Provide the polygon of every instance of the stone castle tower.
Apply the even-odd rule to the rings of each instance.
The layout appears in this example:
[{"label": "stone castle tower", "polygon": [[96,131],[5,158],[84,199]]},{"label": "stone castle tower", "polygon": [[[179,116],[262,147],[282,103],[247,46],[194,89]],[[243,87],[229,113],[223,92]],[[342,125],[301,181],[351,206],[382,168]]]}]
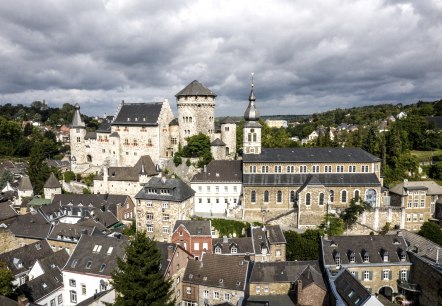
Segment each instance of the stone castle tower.
[{"label": "stone castle tower", "polygon": [[216,95],[209,89],[197,81],[195,80],[185,87],[185,88],[175,95],[177,100],[178,118],[178,124],[180,129],[179,142],[184,145],[186,144],[185,138],[201,133],[208,135],[213,141],[213,136],[215,127],[214,123],[215,109],[215,103]]},{"label": "stone castle tower", "polygon": [[222,141],[226,144],[225,151],[225,156],[228,158],[234,158],[236,153],[236,125],[234,121],[229,117],[226,117],[221,123],[221,137]]},{"label": "stone castle tower", "polygon": [[251,89],[249,97],[249,104],[244,114],[245,122],[243,130],[243,154],[261,154],[261,125],[258,120],[259,120],[259,113],[255,105],[256,98],[254,92],[254,88],[253,79],[252,77]]},{"label": "stone castle tower", "polygon": [[87,158],[85,150],[85,144],[84,144],[86,132],[86,127],[84,122],[82,121],[80,113],[80,107],[78,103],[75,106],[75,110],[73,120],[71,126],[70,132],[70,136],[71,156],[72,164],[83,164],[87,162]]}]

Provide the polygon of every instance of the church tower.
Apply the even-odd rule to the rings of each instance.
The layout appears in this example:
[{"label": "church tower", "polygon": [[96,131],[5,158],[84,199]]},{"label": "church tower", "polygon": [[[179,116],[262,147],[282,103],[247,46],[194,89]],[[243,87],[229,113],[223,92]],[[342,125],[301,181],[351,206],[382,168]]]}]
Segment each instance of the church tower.
[{"label": "church tower", "polygon": [[84,140],[85,142],[86,128],[85,123],[81,120],[80,107],[78,103],[75,106],[75,110],[73,119],[70,130],[70,138],[71,156],[72,164],[76,163],[77,164],[83,164],[87,162],[87,159],[85,149],[85,145]]},{"label": "church tower", "polygon": [[214,119],[215,113],[215,101],[216,95],[212,91],[196,80],[195,80],[185,87],[185,88],[175,95],[177,100],[178,118],[178,123],[180,131],[179,140],[182,145],[186,145],[186,138],[200,133],[208,135],[212,141],[215,130],[215,123]]},{"label": "church tower", "polygon": [[259,120],[259,113],[255,105],[256,98],[254,92],[253,73],[252,75],[251,89],[249,97],[249,104],[244,114],[245,122],[243,130],[243,154],[261,154],[261,125],[258,120]]}]

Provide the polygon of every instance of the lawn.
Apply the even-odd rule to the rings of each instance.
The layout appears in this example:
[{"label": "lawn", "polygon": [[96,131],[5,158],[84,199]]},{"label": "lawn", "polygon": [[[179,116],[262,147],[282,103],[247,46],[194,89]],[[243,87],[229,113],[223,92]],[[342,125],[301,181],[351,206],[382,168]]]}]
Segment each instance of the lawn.
[{"label": "lawn", "polygon": [[415,156],[416,156],[419,162],[428,162],[432,160],[432,156],[435,156],[442,155],[442,150],[426,151],[420,151],[414,150],[410,153]]}]

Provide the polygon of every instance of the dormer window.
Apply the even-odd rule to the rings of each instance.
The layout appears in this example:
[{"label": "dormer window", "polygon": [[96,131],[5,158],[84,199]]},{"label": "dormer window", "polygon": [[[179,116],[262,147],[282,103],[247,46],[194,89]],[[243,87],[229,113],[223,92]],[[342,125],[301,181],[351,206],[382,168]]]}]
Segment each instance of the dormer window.
[{"label": "dormer window", "polygon": [[236,254],[237,252],[237,247],[236,246],[232,246],[230,251],[231,251],[232,254]]},{"label": "dormer window", "polygon": [[384,251],[383,254],[383,260],[384,262],[388,262],[389,260],[389,255],[387,251]]},{"label": "dormer window", "polygon": [[222,252],[221,248],[218,246],[215,248],[215,254],[221,254]]},{"label": "dormer window", "polygon": [[335,262],[337,267],[340,267],[341,263],[341,259],[340,254],[339,252],[336,252],[334,256]]},{"label": "dormer window", "polygon": [[349,256],[349,259],[350,263],[355,263],[355,253],[353,252],[351,252]]},{"label": "dormer window", "polygon": [[406,252],[403,250],[401,250],[399,256],[400,254],[400,260],[402,261],[406,261]]},{"label": "dormer window", "polygon": [[370,257],[368,252],[366,251],[365,250],[363,257],[363,261],[366,262],[370,262]]}]

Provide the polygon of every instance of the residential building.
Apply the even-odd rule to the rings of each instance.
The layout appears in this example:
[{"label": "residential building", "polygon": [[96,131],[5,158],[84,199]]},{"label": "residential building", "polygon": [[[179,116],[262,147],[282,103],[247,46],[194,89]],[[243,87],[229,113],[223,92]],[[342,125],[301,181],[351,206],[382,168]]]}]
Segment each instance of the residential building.
[{"label": "residential building", "polygon": [[288,126],[287,120],[268,119],[267,119],[266,118],[265,123],[266,123],[268,127],[273,128],[287,128]]},{"label": "residential building", "polygon": [[214,305],[222,303],[229,303],[232,305],[237,305],[244,299],[247,288],[246,283],[250,263],[239,256],[227,256],[212,254],[205,254],[201,261],[189,261],[185,271],[182,283],[182,300],[184,305]]},{"label": "residential building", "polygon": [[49,177],[45,183],[43,187],[44,193],[44,198],[47,199],[53,199],[53,197],[57,194],[62,194],[62,186],[58,180],[55,176],[51,171],[51,173]]},{"label": "residential building", "polygon": [[213,248],[212,251],[213,254],[223,255],[242,256],[249,258],[249,260],[254,261],[255,259],[255,253],[253,241],[252,237],[240,237],[228,238],[227,236],[223,236],[223,238],[213,238],[212,241]]},{"label": "residential building", "polygon": [[201,258],[204,253],[212,253],[212,237],[211,220],[177,220],[174,225],[173,230],[171,237],[171,242],[179,245],[185,250],[194,256],[197,260]]},{"label": "residential building", "polygon": [[98,293],[111,289],[110,281],[112,272],[117,268],[117,257],[123,258],[127,243],[127,239],[123,237],[118,238],[105,236],[94,236],[82,235],[78,243],[63,270],[64,300],[64,305],[72,306],[76,305]]},{"label": "residential building", "polygon": [[231,211],[240,207],[240,198],[242,191],[242,165],[241,161],[235,160],[214,160],[204,167],[202,171],[196,174],[191,181],[191,188],[195,191],[194,204],[194,211],[196,215],[215,215],[229,216]]},{"label": "residential building", "polygon": [[252,226],[250,229],[250,237],[252,238],[255,257],[254,259],[256,262],[281,261],[286,261],[286,241],[283,233],[279,225],[269,225],[264,227],[256,227]]},{"label": "residential building", "polygon": [[158,177],[151,178],[136,195],[136,216],[137,230],[147,232],[147,236],[156,240],[169,242],[173,226],[177,220],[182,220],[189,219],[192,214],[194,191],[183,181],[179,178],[173,177],[167,178],[164,176],[160,178]]}]

